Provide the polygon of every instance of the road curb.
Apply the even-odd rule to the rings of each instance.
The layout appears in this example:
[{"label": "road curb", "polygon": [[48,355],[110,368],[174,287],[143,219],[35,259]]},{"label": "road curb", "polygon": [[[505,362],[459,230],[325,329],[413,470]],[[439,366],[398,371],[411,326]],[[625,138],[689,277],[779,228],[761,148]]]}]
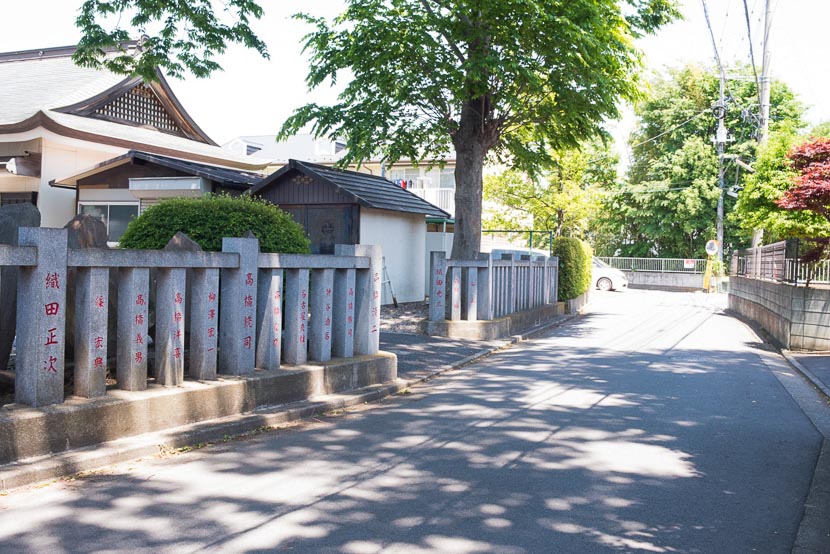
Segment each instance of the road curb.
[{"label": "road curb", "polygon": [[784,349],[779,349],[780,353],[793,368],[800,373],[817,389],[824,395],[827,400],[830,400],[830,388],[822,381],[812,373],[809,369],[804,366],[792,355],[792,351]]},{"label": "road curb", "polygon": [[442,374],[462,367],[569,322],[579,316],[571,315],[512,337],[501,344],[490,347],[454,362],[440,366],[427,374],[408,379],[398,379],[394,382],[357,389],[349,392],[324,396],[288,404],[263,407],[255,411],[178,427],[162,431],[124,438],[74,450],[18,461],[0,467],[0,492],[39,482],[64,478],[89,472],[111,465],[147,457],[174,453],[180,449],[209,443],[213,444],[252,435],[288,423],[333,411],[381,400],[404,391],[411,387],[428,381]]}]

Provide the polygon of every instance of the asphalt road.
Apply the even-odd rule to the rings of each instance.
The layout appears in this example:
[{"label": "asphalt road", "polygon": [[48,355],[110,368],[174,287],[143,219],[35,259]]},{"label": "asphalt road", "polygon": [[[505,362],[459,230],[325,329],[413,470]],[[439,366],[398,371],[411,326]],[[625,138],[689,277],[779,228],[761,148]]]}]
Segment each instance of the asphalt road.
[{"label": "asphalt road", "polygon": [[196,551],[249,552],[546,552],[790,552],[823,438],[786,390],[777,376],[763,362],[764,348],[743,324],[721,313],[718,298],[705,295],[630,291],[597,295],[589,314],[543,338],[529,341],[380,404],[289,429],[172,456],[120,465],[86,478],[11,493],[0,498],[0,552]]}]

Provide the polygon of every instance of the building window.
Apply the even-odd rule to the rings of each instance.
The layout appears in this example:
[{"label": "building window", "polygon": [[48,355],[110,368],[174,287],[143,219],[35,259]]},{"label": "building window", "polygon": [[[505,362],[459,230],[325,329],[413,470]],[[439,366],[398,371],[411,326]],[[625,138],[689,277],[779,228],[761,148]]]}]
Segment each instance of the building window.
[{"label": "building window", "polygon": [[440,188],[450,188],[455,189],[455,172],[454,168],[444,168],[440,170]]},{"label": "building window", "polygon": [[108,242],[113,243],[117,243],[120,239],[130,221],[139,215],[139,203],[91,203],[79,202],[78,213],[90,215],[99,219],[106,225],[107,229]]},{"label": "building window", "polygon": [[394,169],[390,171],[391,181],[405,188],[423,188],[423,180],[419,181],[421,177],[421,172],[419,168],[408,168],[404,169]]}]

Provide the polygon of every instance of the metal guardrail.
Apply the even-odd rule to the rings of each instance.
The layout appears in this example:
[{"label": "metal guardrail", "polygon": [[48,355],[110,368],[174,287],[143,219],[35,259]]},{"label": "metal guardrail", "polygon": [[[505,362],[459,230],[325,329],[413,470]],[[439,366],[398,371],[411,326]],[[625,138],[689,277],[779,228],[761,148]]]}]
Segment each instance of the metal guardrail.
[{"label": "metal guardrail", "polygon": [[625,271],[643,271],[667,273],[669,272],[686,273],[704,273],[706,264],[706,259],[658,258],[613,257],[612,257],[596,257],[611,267]]}]

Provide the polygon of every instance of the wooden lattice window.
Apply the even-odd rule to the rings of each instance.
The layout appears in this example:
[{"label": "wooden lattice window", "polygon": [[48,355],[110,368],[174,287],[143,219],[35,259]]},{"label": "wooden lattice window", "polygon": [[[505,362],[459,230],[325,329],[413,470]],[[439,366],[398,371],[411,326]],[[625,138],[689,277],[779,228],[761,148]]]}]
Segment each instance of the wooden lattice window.
[{"label": "wooden lattice window", "polygon": [[157,129],[178,134],[183,134],[180,128],[169,114],[150,87],[142,83],[134,87],[127,93],[97,109],[94,114],[105,118],[129,122],[134,124],[153,127]]}]

